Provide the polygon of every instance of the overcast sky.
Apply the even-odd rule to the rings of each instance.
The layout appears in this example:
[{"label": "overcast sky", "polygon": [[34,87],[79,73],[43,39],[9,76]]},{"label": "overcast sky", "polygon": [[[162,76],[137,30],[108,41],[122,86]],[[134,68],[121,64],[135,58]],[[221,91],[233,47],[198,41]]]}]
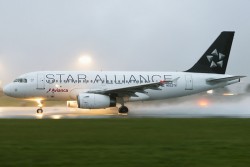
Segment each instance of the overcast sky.
[{"label": "overcast sky", "polygon": [[[33,71],[44,70],[102,70],[173,71],[181,71],[186,70],[192,66],[200,57],[220,33],[225,30],[236,31],[230,59],[228,64],[227,73],[239,75],[250,75],[250,9],[250,0],[174,0],[170,1],[166,0],[34,0],[0,0],[0,79],[5,83],[10,82],[20,74]],[[78,59],[81,54],[88,54],[92,56],[94,64],[90,67],[79,66]]]}]

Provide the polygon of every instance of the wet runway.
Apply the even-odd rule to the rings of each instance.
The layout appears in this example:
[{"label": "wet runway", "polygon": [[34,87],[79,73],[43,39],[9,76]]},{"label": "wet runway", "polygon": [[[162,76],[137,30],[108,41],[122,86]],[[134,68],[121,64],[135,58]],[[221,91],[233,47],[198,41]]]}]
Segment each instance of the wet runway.
[{"label": "wet runway", "polygon": [[249,99],[247,98],[239,102],[223,103],[204,104],[198,105],[192,102],[183,102],[179,104],[168,104],[160,102],[142,103],[134,103],[128,104],[130,111],[128,115],[121,115],[117,114],[117,108],[104,109],[94,110],[86,110],[73,108],[61,107],[44,107],[44,114],[36,114],[36,107],[0,107],[0,118],[28,119],[83,119],[116,118],[122,117],[129,118],[193,118],[219,117],[232,118],[250,118],[250,114]]}]

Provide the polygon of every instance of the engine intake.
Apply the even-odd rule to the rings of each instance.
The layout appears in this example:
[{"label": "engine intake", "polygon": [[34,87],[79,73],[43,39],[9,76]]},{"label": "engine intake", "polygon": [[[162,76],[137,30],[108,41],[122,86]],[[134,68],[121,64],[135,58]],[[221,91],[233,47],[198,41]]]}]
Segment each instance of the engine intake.
[{"label": "engine intake", "polygon": [[115,107],[116,105],[116,99],[115,97],[111,97],[106,95],[97,94],[87,93],[80,93],[77,98],[78,108],[87,109],[98,109],[111,107]]}]

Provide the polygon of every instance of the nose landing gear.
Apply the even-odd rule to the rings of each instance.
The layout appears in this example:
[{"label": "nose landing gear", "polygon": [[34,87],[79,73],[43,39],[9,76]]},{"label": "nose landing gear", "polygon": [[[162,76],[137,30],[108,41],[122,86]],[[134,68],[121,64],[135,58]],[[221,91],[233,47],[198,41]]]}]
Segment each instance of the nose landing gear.
[{"label": "nose landing gear", "polygon": [[43,105],[41,100],[37,100],[38,105],[39,109],[38,107],[37,112],[38,114],[42,114],[43,112],[42,105],[43,107]]},{"label": "nose landing gear", "polygon": [[40,109],[37,109],[37,113],[39,114],[43,113],[43,109],[42,108],[38,108]]}]

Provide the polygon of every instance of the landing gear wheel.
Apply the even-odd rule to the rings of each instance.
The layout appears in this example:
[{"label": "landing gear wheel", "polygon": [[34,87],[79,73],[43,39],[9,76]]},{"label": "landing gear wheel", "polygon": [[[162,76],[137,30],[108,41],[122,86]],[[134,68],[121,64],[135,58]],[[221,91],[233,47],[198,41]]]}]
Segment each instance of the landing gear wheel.
[{"label": "landing gear wheel", "polygon": [[42,100],[40,99],[37,100],[38,105],[37,114],[42,114],[43,112],[42,106],[43,108]]},{"label": "landing gear wheel", "polygon": [[39,114],[40,112],[42,114],[43,113],[43,109],[39,108],[41,109],[37,109],[37,113]]},{"label": "landing gear wheel", "polygon": [[118,110],[119,113],[122,114],[127,114],[129,110],[128,109],[126,106],[121,106]]}]

